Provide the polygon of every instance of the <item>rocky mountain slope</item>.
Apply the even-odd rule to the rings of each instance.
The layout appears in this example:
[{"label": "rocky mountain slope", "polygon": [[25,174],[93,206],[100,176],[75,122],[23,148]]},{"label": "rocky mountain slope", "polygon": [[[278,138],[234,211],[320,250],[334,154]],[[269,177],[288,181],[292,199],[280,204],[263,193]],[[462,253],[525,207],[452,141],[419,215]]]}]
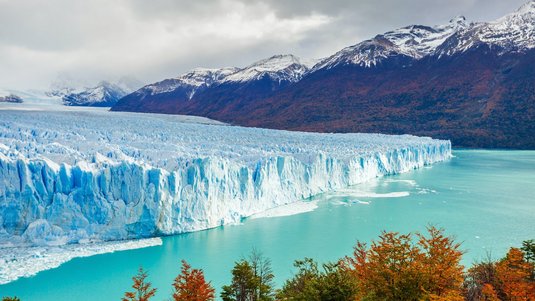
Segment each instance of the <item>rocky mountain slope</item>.
[{"label": "rocky mountain slope", "polygon": [[158,112],[170,113],[185,112],[195,115],[207,114],[212,111],[223,110],[229,105],[236,107],[241,103],[272,95],[277,91],[291,84],[299,81],[310,68],[293,55],[277,55],[272,57],[256,62],[244,68],[234,68],[210,69],[198,68],[178,77],[161,81],[144,87],[125,97],[111,109],[119,111]]},{"label": "rocky mountain slope", "polygon": [[147,99],[130,95],[121,100],[114,110],[187,114],[204,116],[239,125],[296,130],[334,132],[375,132],[399,134],[406,133],[452,139],[455,146],[511,148],[535,148],[535,61],[535,1],[529,1],[518,10],[492,22],[470,23],[463,17],[456,17],[447,24],[436,26],[413,25],[388,32],[344,49],[308,68],[292,56],[281,56],[268,59],[282,62],[265,72],[253,65],[229,74],[211,84],[191,98],[179,97],[179,93],[170,92],[166,98],[153,95]]}]

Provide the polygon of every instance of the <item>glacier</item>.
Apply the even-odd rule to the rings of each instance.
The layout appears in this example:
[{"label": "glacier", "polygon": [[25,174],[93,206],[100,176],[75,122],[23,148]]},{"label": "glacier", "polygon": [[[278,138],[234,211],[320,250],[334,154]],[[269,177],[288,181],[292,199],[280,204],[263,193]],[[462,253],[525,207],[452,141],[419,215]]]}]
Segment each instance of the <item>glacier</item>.
[{"label": "glacier", "polygon": [[451,141],[406,135],[398,136],[375,134],[326,134],[282,131],[231,126],[198,118],[168,115],[112,112],[101,110],[66,110],[62,111],[32,110],[3,110],[0,106],[0,247],[45,246],[154,237],[206,229],[239,222],[244,218],[281,206],[308,199],[316,194],[348,187],[376,177],[404,172],[451,158]]}]

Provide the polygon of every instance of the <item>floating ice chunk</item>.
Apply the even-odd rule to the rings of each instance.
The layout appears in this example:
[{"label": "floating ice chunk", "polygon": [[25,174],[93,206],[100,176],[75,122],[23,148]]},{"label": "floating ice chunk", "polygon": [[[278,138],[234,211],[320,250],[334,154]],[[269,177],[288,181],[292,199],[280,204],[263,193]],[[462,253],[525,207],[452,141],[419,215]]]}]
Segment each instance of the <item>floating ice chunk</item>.
[{"label": "floating ice chunk", "polygon": [[300,201],[294,202],[289,204],[276,207],[257,214],[252,215],[250,218],[252,219],[263,218],[278,217],[294,215],[303,213],[313,211],[318,207],[317,201]]},{"label": "floating ice chunk", "polygon": [[36,247],[24,248],[8,248],[0,249],[0,285],[8,283],[22,277],[31,277],[41,271],[55,268],[66,262],[78,257],[86,257],[101,254],[114,252],[148,247],[162,245],[162,238],[145,239],[126,241],[96,243],[77,245],[55,246]]},{"label": "floating ice chunk", "polygon": [[415,187],[417,186],[417,182],[415,180],[401,179],[389,179],[384,181],[386,182],[384,183],[404,183],[410,186]]},{"label": "floating ice chunk", "polygon": [[392,192],[386,193],[378,193],[366,191],[346,190],[341,189],[332,194],[329,194],[328,198],[343,197],[366,198],[393,198],[406,197],[410,195],[409,191]]}]

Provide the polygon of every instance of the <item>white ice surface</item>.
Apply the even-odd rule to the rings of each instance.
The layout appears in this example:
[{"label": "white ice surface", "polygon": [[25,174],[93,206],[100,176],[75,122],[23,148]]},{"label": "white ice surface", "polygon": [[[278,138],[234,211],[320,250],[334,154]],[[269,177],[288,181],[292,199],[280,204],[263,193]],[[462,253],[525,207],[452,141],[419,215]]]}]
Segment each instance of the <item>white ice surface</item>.
[{"label": "white ice surface", "polygon": [[452,145],[447,141],[410,136],[394,136],[375,134],[321,134],[270,130],[185,122],[189,117],[166,115],[110,112],[96,109],[28,110],[2,110],[0,105],[0,247],[55,245],[82,242],[132,239],[201,230],[231,223],[238,223],[244,218],[274,208],[308,198],[319,193],[341,189],[379,176],[404,172],[450,158]]},{"label": "white ice surface", "polygon": [[257,214],[255,214],[250,217],[251,219],[264,218],[278,217],[294,215],[298,214],[312,211],[318,208],[317,201],[299,201],[292,203],[273,208]]},{"label": "white ice surface", "polygon": [[337,191],[336,193],[330,194],[326,197],[327,199],[334,198],[344,197],[363,198],[394,198],[405,197],[410,195],[410,191],[404,191],[384,193],[380,193],[365,191],[352,190],[346,189],[347,190],[342,189]]},{"label": "white ice surface", "polygon": [[32,276],[42,271],[55,268],[68,261],[74,258],[81,257],[86,257],[101,254],[161,245],[162,241],[160,237],[126,241],[108,242],[94,243],[79,245],[49,246],[29,247],[21,247],[0,249],[0,285],[14,281],[19,278]]}]

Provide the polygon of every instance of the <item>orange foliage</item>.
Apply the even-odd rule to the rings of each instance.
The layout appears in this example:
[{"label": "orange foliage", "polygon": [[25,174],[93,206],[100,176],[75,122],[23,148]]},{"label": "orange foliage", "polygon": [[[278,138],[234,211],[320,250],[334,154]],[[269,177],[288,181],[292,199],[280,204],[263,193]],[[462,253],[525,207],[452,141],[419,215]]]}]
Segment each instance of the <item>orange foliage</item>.
[{"label": "orange foliage", "polygon": [[444,236],[443,231],[429,226],[428,230],[429,238],[417,233],[419,239],[418,244],[423,252],[422,256],[422,269],[425,289],[433,296],[437,298],[444,296],[448,296],[448,300],[462,300],[461,295],[461,289],[464,278],[464,268],[460,263],[463,252],[459,250],[461,244],[455,243],[452,238]]},{"label": "orange foliage", "polygon": [[173,284],[174,289],[173,300],[178,301],[210,301],[215,299],[215,291],[211,284],[205,280],[203,271],[199,269],[191,269],[191,266],[184,260],[182,260],[181,274],[176,277]]},{"label": "orange foliage", "polygon": [[535,300],[535,282],[531,280],[531,278],[534,268],[533,264],[527,262],[524,258],[524,254],[519,248],[511,248],[504,259],[496,264],[496,276],[501,285],[501,289],[508,300],[515,301],[531,301]]},{"label": "orange foliage", "polygon": [[500,301],[494,288],[492,285],[487,283],[482,286],[482,296],[481,300],[484,301]]},{"label": "orange foliage", "polygon": [[357,281],[359,293],[356,300],[366,299],[371,300],[419,300],[423,299],[434,300],[462,300],[461,293],[461,287],[463,279],[463,268],[460,264],[462,253],[459,249],[459,244],[454,243],[453,239],[443,235],[443,231],[430,226],[428,229],[429,237],[418,234],[418,243],[413,243],[411,234],[403,235],[391,232],[382,234],[377,242],[372,242],[369,250],[365,244],[358,243],[354,250],[353,257],[345,257],[344,264]]},{"label": "orange foliage", "polygon": [[122,301],[147,301],[155,295],[156,289],[151,287],[151,283],[145,281],[148,276],[146,272],[140,267],[137,275],[132,278],[134,283],[132,287],[135,291],[125,293],[125,297],[122,298]]}]

